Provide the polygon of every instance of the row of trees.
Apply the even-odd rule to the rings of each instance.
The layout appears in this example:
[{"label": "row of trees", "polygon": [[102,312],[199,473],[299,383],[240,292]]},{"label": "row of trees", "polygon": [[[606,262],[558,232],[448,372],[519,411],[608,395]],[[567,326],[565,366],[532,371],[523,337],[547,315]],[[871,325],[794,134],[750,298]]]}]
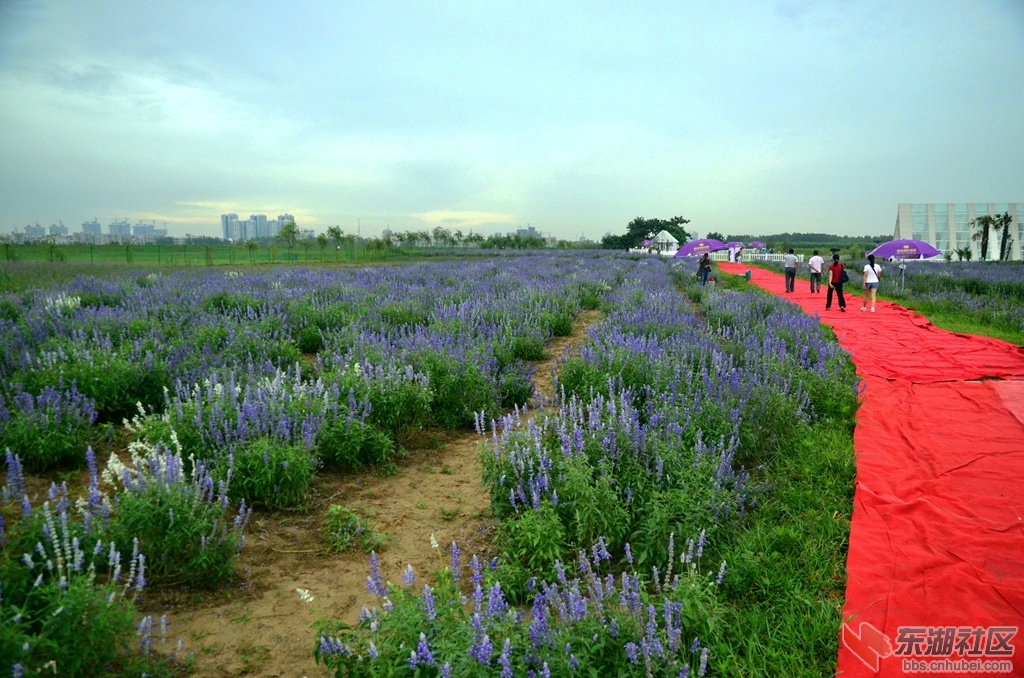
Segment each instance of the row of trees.
[{"label": "row of trees", "polygon": [[[972,232],[972,242],[980,242],[980,256],[983,261],[989,258],[989,246],[990,234],[994,229],[999,235],[999,246],[998,261],[1009,260],[1013,239],[1009,229],[1014,218],[1007,212],[1001,215],[986,215],[978,217],[971,222]],[[959,249],[956,252],[960,258],[970,259],[970,248],[963,248],[964,252]]]},{"label": "row of trees", "polygon": [[[277,238],[288,247],[290,260],[294,247],[299,244],[308,249],[314,244],[319,248],[322,260],[329,245],[333,244],[338,253],[343,246],[350,248],[362,241],[369,250],[382,251],[398,247],[444,248],[469,247],[485,249],[540,249],[548,246],[548,242],[538,236],[524,236],[520,234],[482,236],[478,233],[463,234],[460,230],[451,231],[437,226],[433,231],[387,232],[380,237],[364,240],[352,234],[344,233],[339,226],[333,226],[314,238],[300,238],[300,232],[295,222],[288,222],[282,226]],[[581,244],[558,240],[556,248],[576,248]],[[245,244],[251,255],[260,245],[255,241],[249,241]]]}]

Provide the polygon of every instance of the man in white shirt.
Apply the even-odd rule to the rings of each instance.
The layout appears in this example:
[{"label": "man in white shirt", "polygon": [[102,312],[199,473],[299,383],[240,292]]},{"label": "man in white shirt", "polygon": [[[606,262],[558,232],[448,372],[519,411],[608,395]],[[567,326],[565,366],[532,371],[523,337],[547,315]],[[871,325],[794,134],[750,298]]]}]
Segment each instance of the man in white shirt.
[{"label": "man in white shirt", "polygon": [[818,250],[814,250],[813,255],[808,262],[810,273],[810,292],[815,293],[820,292],[821,277],[824,263],[823,258],[819,255]]}]

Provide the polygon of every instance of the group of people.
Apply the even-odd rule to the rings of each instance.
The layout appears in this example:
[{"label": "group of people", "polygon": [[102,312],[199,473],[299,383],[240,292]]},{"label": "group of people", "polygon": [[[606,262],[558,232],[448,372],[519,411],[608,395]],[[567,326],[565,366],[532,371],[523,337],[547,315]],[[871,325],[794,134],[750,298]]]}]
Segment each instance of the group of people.
[{"label": "group of people", "polygon": [[[828,269],[828,279],[825,310],[831,310],[834,292],[841,312],[846,312],[846,301],[842,287],[848,280],[844,265],[840,261],[839,253],[834,253]],[[867,255],[868,262],[863,269],[863,282],[864,300],[861,311],[875,312],[875,303],[877,291],[881,278],[881,266],[875,263],[875,255]],[[790,293],[794,292],[796,279],[801,263],[791,247],[783,258],[785,277],[785,292]],[[819,254],[818,250],[814,250],[808,264],[810,271],[810,292],[820,294],[822,277],[824,270],[824,260]],[[708,283],[711,270],[711,261],[708,253],[704,253],[698,265],[698,274],[702,287]]]},{"label": "group of people", "polygon": [[[846,301],[842,290],[848,276],[838,254],[834,253],[828,269],[828,281],[825,310],[831,310],[834,292],[841,312],[846,312]],[[875,255],[867,255],[868,262],[863,269],[863,283],[864,299],[861,311],[867,311],[870,300],[870,312],[875,312],[875,303],[877,291],[881,278],[881,266],[875,263]],[[824,262],[818,251],[814,250],[812,256],[808,261],[810,272],[810,292],[820,294]],[[799,261],[791,247],[784,257],[785,281],[787,294],[793,292],[797,273],[799,268]]]}]

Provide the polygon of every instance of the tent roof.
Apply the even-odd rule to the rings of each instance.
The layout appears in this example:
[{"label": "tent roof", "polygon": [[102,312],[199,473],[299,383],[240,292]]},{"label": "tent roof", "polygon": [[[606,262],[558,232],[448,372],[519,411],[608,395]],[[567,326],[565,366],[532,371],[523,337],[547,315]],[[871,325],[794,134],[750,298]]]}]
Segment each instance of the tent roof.
[{"label": "tent roof", "polygon": [[661,230],[653,239],[657,242],[661,242],[678,243],[678,241],[672,234],[665,230]]}]

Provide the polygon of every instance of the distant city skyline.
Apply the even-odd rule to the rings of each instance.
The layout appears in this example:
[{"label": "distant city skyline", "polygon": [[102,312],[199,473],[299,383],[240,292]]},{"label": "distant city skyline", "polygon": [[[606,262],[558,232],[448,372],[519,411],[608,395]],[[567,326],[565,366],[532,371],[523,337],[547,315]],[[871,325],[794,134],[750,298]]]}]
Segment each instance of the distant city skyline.
[{"label": "distant city skyline", "polygon": [[152,221],[172,234],[220,235],[220,214],[293,214],[299,226],[321,232],[332,225],[365,236],[442,228],[487,234],[508,232],[525,224],[564,240],[624,232],[631,219],[685,217],[694,232],[752,233],[817,232],[853,235],[892,233],[898,204],[1016,200],[1024,183],[1024,57],[1024,3],[1019,0],[790,0],[698,2],[561,3],[351,2],[342,7],[305,0],[194,5],[166,0],[138,3],[5,0],[0,7],[0,138],[0,234],[36,224],[79,224],[96,217]]}]

